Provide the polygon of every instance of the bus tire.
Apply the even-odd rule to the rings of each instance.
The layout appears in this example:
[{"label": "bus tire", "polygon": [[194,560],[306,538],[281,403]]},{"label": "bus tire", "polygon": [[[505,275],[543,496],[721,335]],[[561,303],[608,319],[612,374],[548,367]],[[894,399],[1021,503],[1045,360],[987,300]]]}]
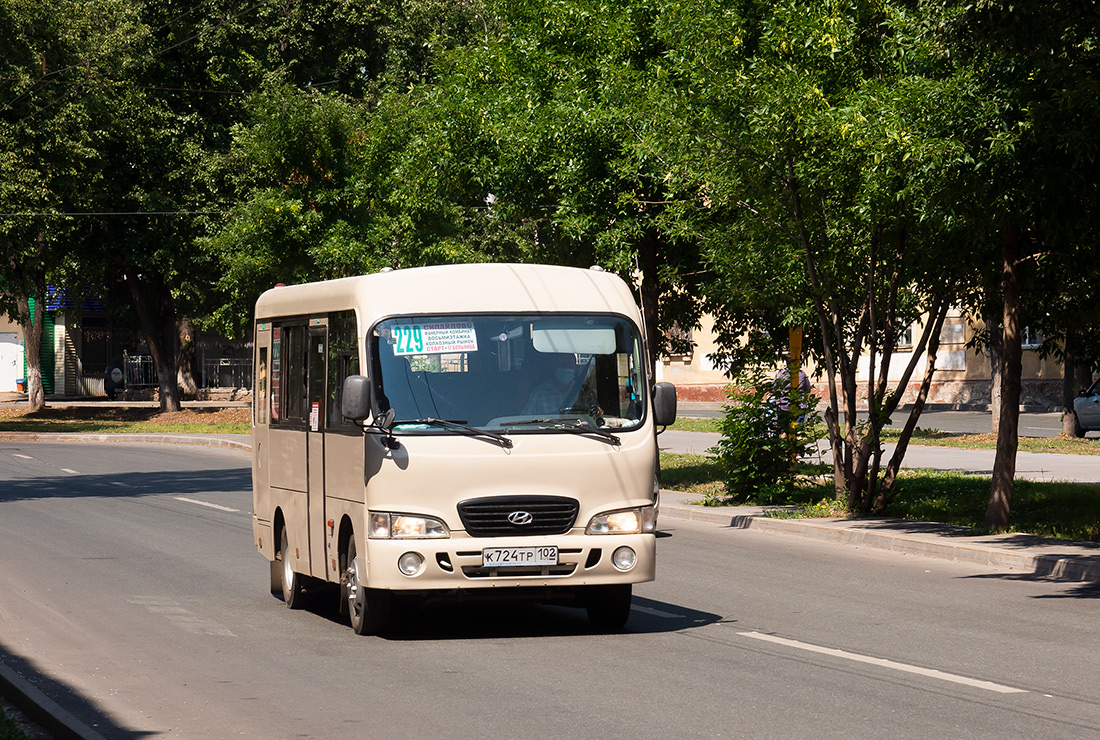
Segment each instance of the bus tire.
[{"label": "bus tire", "polygon": [[632,584],[615,584],[604,586],[592,587],[586,602],[586,608],[589,620],[592,626],[599,631],[617,631],[622,629],[629,617],[632,598]]},{"label": "bus tire", "polygon": [[342,592],[345,596],[350,625],[356,635],[378,634],[387,630],[392,623],[394,610],[393,595],[387,591],[367,588],[361,581],[354,537],[348,542],[347,567],[344,575]]},{"label": "bus tire", "polygon": [[285,525],[281,530],[279,550],[276,554],[276,563],[279,567],[281,590],[284,602],[289,609],[301,609],[305,603],[305,596],[302,576],[295,572],[288,556],[289,550],[288,536]]}]

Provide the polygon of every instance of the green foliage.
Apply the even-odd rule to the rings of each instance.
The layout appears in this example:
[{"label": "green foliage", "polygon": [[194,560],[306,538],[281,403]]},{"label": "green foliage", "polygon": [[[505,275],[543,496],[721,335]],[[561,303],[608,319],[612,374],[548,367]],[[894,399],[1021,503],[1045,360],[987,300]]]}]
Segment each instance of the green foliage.
[{"label": "green foliage", "polygon": [[785,502],[795,490],[797,474],[796,461],[816,450],[817,435],[813,428],[817,419],[810,397],[802,390],[789,388],[787,377],[771,379],[758,368],[740,376],[728,391],[729,401],[723,409],[725,416],[717,423],[722,437],[713,450],[725,485],[726,495],[736,501],[751,501],[762,504]]},{"label": "green foliage", "polygon": [[582,0],[533,0],[525,3],[493,2],[495,17],[481,43],[457,49],[443,57],[437,94],[429,102],[453,121],[470,127],[465,142],[478,142],[465,182],[481,184],[481,198],[493,197],[492,213],[498,225],[512,223],[521,259],[584,266],[597,263],[628,277],[640,269],[648,335],[658,351],[674,322],[689,328],[698,318],[696,231],[687,227],[677,187],[655,142],[662,137],[654,125],[671,89],[664,57],[667,45],[657,32],[660,10],[649,3],[633,1],[594,8]]},{"label": "green foliage", "polygon": [[198,239],[201,249],[222,267],[216,284],[223,300],[211,309],[203,323],[235,336],[247,331],[252,306],[261,292],[280,282],[288,284],[360,274],[384,265],[373,260],[365,236],[371,218],[370,203],[363,200],[358,185],[364,157],[363,153],[368,121],[365,110],[345,99],[297,90],[275,81],[250,99],[251,125],[235,127],[233,151],[216,163],[236,182],[239,196],[227,221],[216,233]]}]

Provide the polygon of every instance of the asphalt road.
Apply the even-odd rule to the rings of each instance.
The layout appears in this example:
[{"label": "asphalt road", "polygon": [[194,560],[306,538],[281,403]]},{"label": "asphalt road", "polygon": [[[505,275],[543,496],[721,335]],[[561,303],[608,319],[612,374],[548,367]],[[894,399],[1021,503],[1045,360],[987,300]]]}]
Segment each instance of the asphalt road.
[{"label": "asphalt road", "polygon": [[274,737],[483,738],[545,737],[1086,738],[1100,734],[1100,629],[1095,618],[1097,586],[1032,580],[1000,571],[703,524],[663,522],[657,582],[637,587],[634,610],[624,635],[593,635],[580,611],[537,606],[489,608],[455,604],[415,613],[396,636],[357,638],[327,606],[292,612],[267,593],[267,565],[251,545],[248,459],[232,452],[152,447],[0,443],[0,652],[8,663],[107,737]]}]

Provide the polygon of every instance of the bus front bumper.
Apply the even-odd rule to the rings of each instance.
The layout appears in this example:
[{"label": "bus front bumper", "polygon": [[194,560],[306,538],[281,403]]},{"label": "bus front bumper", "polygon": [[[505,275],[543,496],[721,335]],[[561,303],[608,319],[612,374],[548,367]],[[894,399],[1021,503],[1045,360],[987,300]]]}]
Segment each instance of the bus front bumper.
[{"label": "bus front bumper", "polygon": [[[558,536],[480,539],[459,536],[445,539],[372,539],[367,541],[368,563],[367,587],[400,591],[491,589],[535,587],[550,588],[651,582],[655,576],[655,534],[647,533],[604,535],[569,534]],[[521,556],[516,564],[495,564],[503,549],[504,555]],[[547,558],[547,548],[556,548],[556,556]],[[535,558],[536,564],[521,562],[528,556]]]}]

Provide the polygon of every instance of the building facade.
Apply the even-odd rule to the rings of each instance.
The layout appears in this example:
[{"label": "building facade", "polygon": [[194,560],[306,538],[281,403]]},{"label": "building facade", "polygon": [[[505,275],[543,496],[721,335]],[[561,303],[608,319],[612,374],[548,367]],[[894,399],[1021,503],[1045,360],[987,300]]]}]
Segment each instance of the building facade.
[{"label": "building facade", "polygon": [[[967,346],[980,328],[971,325],[961,311],[949,312],[941,333],[935,373],[926,403],[940,407],[987,410],[991,402],[991,365],[989,355]],[[724,402],[730,380],[722,367],[717,367],[710,358],[716,349],[713,320],[703,316],[700,328],[690,334],[695,346],[693,353],[661,358],[658,379],[675,383],[680,401]],[[1021,406],[1037,410],[1056,410],[1061,409],[1063,366],[1053,358],[1040,358],[1039,338],[1025,330],[1024,341]],[[919,337],[924,326],[916,324],[905,333],[891,361],[889,380],[896,384],[913,356],[913,340]],[[927,354],[917,358],[917,364],[902,398],[902,405],[914,402],[927,366]],[[804,369],[814,382],[814,393],[822,398],[828,397],[828,389],[824,376],[815,377],[815,367],[809,362]],[[868,375],[867,358],[863,357],[857,377],[865,384]],[[864,395],[867,388],[864,384],[858,391]]]}]

